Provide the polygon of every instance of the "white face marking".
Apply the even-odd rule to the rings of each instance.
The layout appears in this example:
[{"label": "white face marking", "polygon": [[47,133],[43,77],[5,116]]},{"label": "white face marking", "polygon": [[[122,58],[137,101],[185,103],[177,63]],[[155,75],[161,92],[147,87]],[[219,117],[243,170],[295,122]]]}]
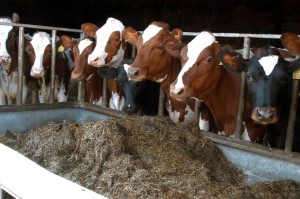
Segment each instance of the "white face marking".
[{"label": "white face marking", "polygon": [[143,40],[143,42],[144,44],[153,37],[161,30],[162,30],[162,27],[161,27],[154,25],[149,25],[144,31],[142,36]]},{"label": "white face marking", "polygon": [[[2,65],[6,66],[4,67],[8,67],[10,64],[11,60],[6,48],[6,41],[8,37],[8,33],[12,28],[12,26],[0,25],[0,57],[4,58],[4,57],[8,58],[8,62],[4,65],[2,62]],[[0,22],[9,23],[13,22],[12,21],[11,19],[7,18],[0,18]],[[0,58],[0,62],[1,64],[1,60]]]},{"label": "white face marking", "polygon": [[[98,65],[94,67],[102,67],[105,63],[105,58],[109,55],[105,52],[105,48],[111,34],[111,33],[116,31],[120,32],[121,38],[122,40],[122,33],[124,29],[124,25],[118,20],[110,17],[102,27],[96,31],[96,45],[94,51],[90,54],[88,59],[88,63],[94,65],[92,62],[97,58],[99,58],[99,63],[96,64]],[[118,64],[117,66],[111,66],[114,67],[118,67],[120,62],[121,59],[123,59],[124,51],[121,45],[116,56],[112,58],[110,65],[115,63]]]},{"label": "white face marking", "polygon": [[278,62],[279,57],[277,55],[274,55],[270,56],[262,57],[259,61],[259,62],[263,68],[266,74],[266,75],[270,75],[273,70],[275,66]]},{"label": "white face marking", "polygon": [[91,40],[87,39],[84,39],[80,41],[78,45],[79,53],[80,56],[81,54],[86,47],[93,43]]},{"label": "white face marking", "polygon": [[50,36],[48,33],[44,32],[38,32],[33,35],[31,43],[34,49],[35,55],[35,60],[31,71],[35,70],[39,71],[43,71],[44,70],[43,65],[43,59],[44,51],[47,45],[48,45],[51,43]]},{"label": "white face marking", "polygon": [[175,85],[175,92],[180,90],[184,87],[182,78],[185,72],[187,72],[193,65],[196,61],[201,52],[208,46],[215,42],[216,41],[214,36],[210,33],[205,31],[203,31],[194,38],[187,46],[188,49],[187,54],[188,60],[184,66],[182,68],[179,74],[177,79],[177,83]]}]

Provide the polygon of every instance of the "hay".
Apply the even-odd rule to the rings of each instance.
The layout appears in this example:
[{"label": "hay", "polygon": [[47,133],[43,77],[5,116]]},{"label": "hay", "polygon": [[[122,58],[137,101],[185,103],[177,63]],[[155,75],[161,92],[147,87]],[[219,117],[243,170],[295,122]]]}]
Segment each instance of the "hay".
[{"label": "hay", "polygon": [[286,198],[300,198],[300,185],[292,181],[277,181],[265,183],[259,183],[249,186],[244,183],[245,176],[241,171],[228,161],[222,153],[211,141],[203,138],[194,124],[174,124],[168,118],[144,116],[145,117],[130,117],[123,119],[111,118],[105,121],[91,122],[81,124],[64,122],[59,124],[53,123],[38,127],[23,134],[8,132],[0,137],[0,142],[13,148],[52,172],[110,198],[147,198],[151,199],[166,198],[178,199],[197,198]]}]

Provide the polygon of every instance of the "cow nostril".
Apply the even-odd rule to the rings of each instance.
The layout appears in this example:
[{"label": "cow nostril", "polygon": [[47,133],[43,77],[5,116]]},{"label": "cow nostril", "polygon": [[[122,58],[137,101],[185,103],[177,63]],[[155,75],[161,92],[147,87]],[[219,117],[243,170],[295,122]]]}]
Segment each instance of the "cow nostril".
[{"label": "cow nostril", "polygon": [[274,111],[272,110],[259,109],[258,108],[257,113],[259,119],[266,118],[271,119],[274,115]]},{"label": "cow nostril", "polygon": [[137,76],[139,74],[139,70],[137,70],[132,74],[135,76]]},{"label": "cow nostril", "polygon": [[182,89],[180,89],[177,93],[178,95],[182,95],[184,90]]}]

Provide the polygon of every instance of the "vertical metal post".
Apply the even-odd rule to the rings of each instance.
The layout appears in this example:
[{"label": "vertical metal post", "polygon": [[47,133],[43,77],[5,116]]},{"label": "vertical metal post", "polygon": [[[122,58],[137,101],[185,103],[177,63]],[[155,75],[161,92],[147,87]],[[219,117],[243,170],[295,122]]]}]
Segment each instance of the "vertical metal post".
[{"label": "vertical metal post", "polygon": [[197,123],[199,123],[200,109],[201,105],[201,101],[195,100],[194,115],[195,118],[194,118]]},{"label": "vertical metal post", "polygon": [[160,87],[159,100],[158,112],[158,116],[164,116],[164,104],[165,94],[163,89],[161,88],[163,87]]},{"label": "vertical metal post", "polygon": [[51,65],[51,73],[50,90],[49,102],[52,103],[53,103],[54,99],[55,87],[55,73],[56,57],[56,40],[57,30],[52,30],[52,48]]},{"label": "vertical metal post", "polygon": [[102,106],[104,107],[108,107],[108,97],[107,92],[108,84],[108,80],[104,78],[103,81],[103,91],[102,96],[103,94],[102,100],[103,98],[102,103],[103,101]]},{"label": "vertical metal post", "polygon": [[[234,137],[237,139],[241,139],[241,136],[243,124],[243,116],[245,104],[245,98],[246,72],[243,71],[241,74],[240,91],[240,93],[238,105],[238,110],[237,114],[236,127],[234,134]],[[249,37],[244,37],[243,57],[246,58],[250,57],[249,56],[250,43],[251,41]]]},{"label": "vertical metal post", "polygon": [[292,93],[291,96],[291,104],[289,113],[289,117],[287,129],[287,133],[286,135],[284,151],[289,152],[293,151],[292,150],[294,134],[294,131],[296,116],[297,105],[299,93],[299,79],[293,79]]},{"label": "vertical metal post", "polygon": [[0,188],[0,199],[4,199],[3,193],[3,189]]},{"label": "vertical metal post", "polygon": [[[78,82],[78,91],[77,100],[80,101],[84,100],[85,99],[85,80],[82,80]],[[86,37],[87,36],[83,33],[80,33],[80,40]],[[84,92],[82,92],[83,90]]]},{"label": "vertical metal post", "polygon": [[134,45],[132,46],[131,57],[134,58],[135,58],[136,54],[136,46]]},{"label": "vertical metal post", "polygon": [[18,87],[17,104],[20,105],[24,102],[22,102],[23,90],[23,65],[24,47],[24,27],[19,27],[19,38],[18,55]]}]

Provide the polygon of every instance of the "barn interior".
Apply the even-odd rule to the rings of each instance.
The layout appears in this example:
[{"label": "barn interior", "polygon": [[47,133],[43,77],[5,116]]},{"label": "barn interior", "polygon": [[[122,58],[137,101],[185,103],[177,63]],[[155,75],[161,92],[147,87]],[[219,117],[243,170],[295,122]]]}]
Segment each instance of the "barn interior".
[{"label": "barn interior", "polygon": [[[1,121],[1,127],[5,134],[0,137],[0,142],[9,145],[28,157],[54,172],[111,198],[210,198],[300,198],[300,183],[290,180],[278,180],[249,184],[243,181],[245,177],[237,167],[228,163],[218,149],[214,147],[210,141],[202,137],[194,135],[194,130],[189,126],[175,126],[170,122],[160,118],[149,117],[136,119],[128,118],[116,119],[100,122],[80,123],[91,121],[91,118],[82,117],[91,117],[91,113],[85,114],[86,110],[72,114],[73,109],[58,113],[62,117],[70,110],[69,116],[80,117],[74,121],[67,121],[63,123],[54,124],[52,119],[47,118],[35,128],[36,124],[25,122],[29,126],[27,132],[18,133],[22,130],[6,131],[6,127],[21,127],[8,122],[16,122],[19,113]],[[229,0],[225,2],[220,0],[203,1],[189,0],[182,1],[176,0],[123,1],[119,0],[104,1],[88,0],[76,3],[68,1],[48,0],[3,0],[0,9],[0,16],[10,16],[14,11],[20,15],[20,23],[79,29],[82,23],[91,22],[101,26],[108,17],[114,17],[123,21],[126,26],[131,26],[138,30],[142,30],[150,23],[155,20],[168,22],[172,28],[178,27],[187,32],[198,32],[202,30],[207,30],[218,33],[246,33],[279,34],[286,32],[300,33],[300,9],[299,2],[295,0],[268,0],[264,1],[252,0],[248,1]],[[53,107],[47,108],[43,107],[32,112],[31,107],[25,107],[22,111],[21,115],[31,112],[24,117],[31,117],[36,113],[41,122],[41,113],[48,117],[53,113]],[[97,151],[101,140],[89,139],[89,135],[100,138],[108,142],[104,145],[107,151]],[[157,148],[153,147],[157,138],[162,144]],[[194,166],[183,161],[182,157],[193,161]],[[262,170],[269,168],[273,161],[268,165],[263,165]],[[274,170],[288,165],[284,164],[274,167]],[[16,107],[12,107],[6,112],[14,112]],[[93,117],[99,117],[91,107]],[[99,156],[103,157],[101,164],[97,163]],[[242,48],[242,39],[236,46]],[[94,132],[90,131],[91,126],[98,130]],[[296,161],[296,167],[299,168],[299,157]],[[53,146],[57,146],[57,151],[51,151]],[[273,42],[272,44],[282,47],[280,43]],[[183,130],[188,131],[189,135],[183,135]],[[204,154],[211,159],[206,159],[200,155]],[[7,117],[2,109],[2,118]],[[190,175],[190,170],[194,171],[195,176]],[[37,139],[41,144],[36,146]],[[163,175],[164,181],[159,181]],[[108,128],[114,129],[115,134]],[[283,157],[282,152],[278,156]],[[276,173],[285,174],[281,171]],[[51,109],[51,114],[47,113]]]}]

